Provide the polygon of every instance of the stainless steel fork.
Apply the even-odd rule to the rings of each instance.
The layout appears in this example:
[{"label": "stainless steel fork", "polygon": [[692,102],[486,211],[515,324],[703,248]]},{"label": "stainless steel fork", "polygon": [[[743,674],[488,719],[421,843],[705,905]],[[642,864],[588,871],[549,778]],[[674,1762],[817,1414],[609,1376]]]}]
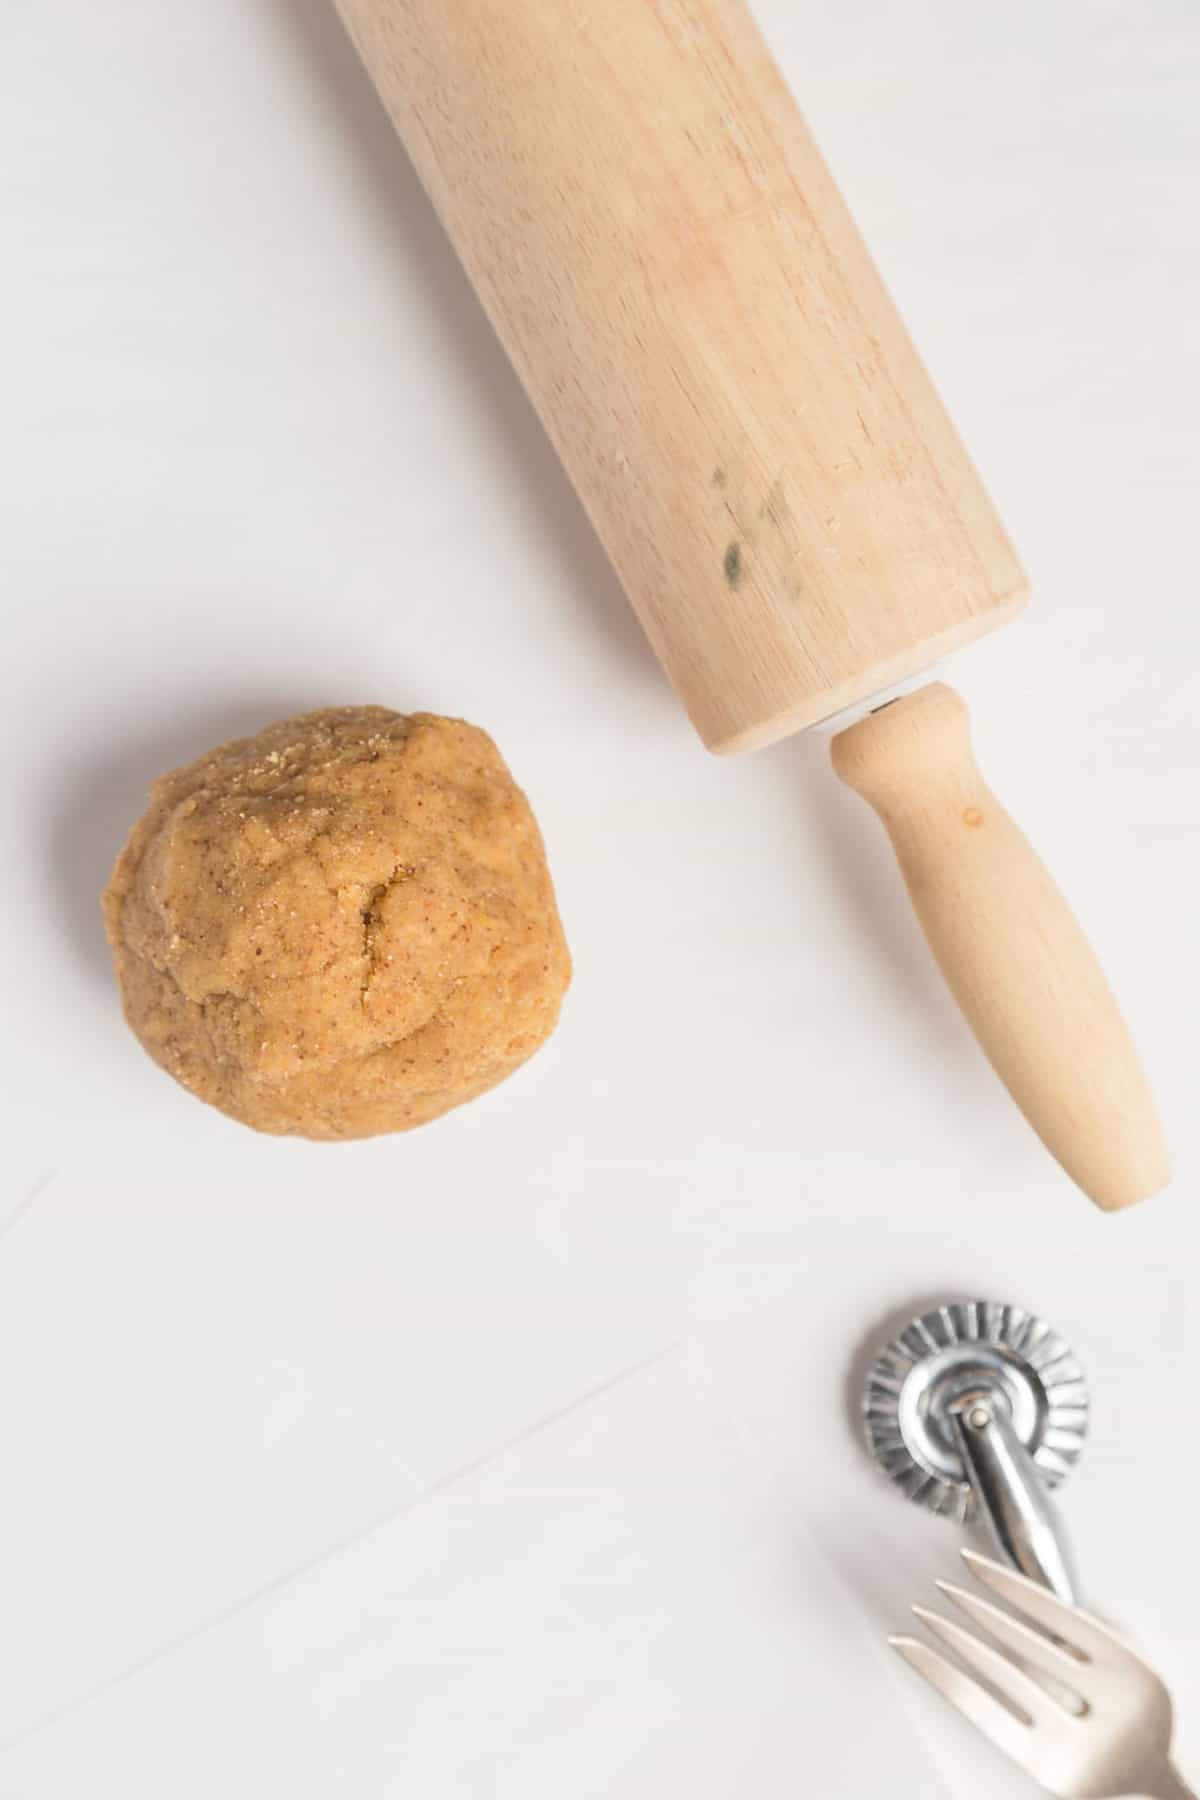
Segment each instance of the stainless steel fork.
[{"label": "stainless steel fork", "polygon": [[1157,1675],[1103,1624],[1052,1595],[1046,1588],[975,1552],[961,1552],[971,1574],[1012,1610],[1006,1610],[953,1583],[939,1582],[938,1587],[985,1637],[919,1605],[913,1609],[920,1622],[955,1655],[957,1663],[916,1637],[898,1636],[889,1640],[898,1653],[972,1723],[1051,1794],[1074,1800],[1199,1800],[1170,1764],[1172,1705],[1167,1689]]}]

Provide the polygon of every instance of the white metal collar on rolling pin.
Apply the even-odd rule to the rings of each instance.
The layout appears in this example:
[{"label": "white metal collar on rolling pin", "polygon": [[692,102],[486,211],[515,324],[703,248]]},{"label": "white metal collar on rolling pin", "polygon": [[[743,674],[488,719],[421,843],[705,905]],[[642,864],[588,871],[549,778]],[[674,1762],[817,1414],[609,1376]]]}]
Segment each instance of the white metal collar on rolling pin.
[{"label": "white metal collar on rolling pin", "polygon": [[944,665],[938,661],[870,696],[819,721],[808,729],[820,735],[833,736],[857,723],[862,719],[892,703],[942,678]]}]

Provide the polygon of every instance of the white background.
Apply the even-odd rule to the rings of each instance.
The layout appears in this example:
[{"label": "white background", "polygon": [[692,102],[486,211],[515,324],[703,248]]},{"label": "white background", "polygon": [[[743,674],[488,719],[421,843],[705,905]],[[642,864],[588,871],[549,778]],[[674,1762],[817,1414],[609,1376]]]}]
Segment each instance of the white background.
[{"label": "white background", "polygon": [[[759,14],[1035,579],[1030,613],[956,664],[988,772],[1076,901],[1134,1024],[1166,1115],[1177,1175],[1170,1193],[1117,1220],[1095,1215],[1027,1135],[937,984],[874,819],[832,779],[820,738],[716,763],[691,736],[324,0],[41,0],[0,20],[3,705],[4,1151],[0,1285],[0,1789],[5,1800],[212,1794],[495,1796],[845,1793],[1028,1792],[878,1649],[954,1553],[954,1531],[894,1499],[865,1463],[849,1415],[864,1340],[924,1298],[967,1289],[1040,1307],[1075,1343],[1095,1388],[1095,1439],[1064,1500],[1093,1604],[1133,1627],[1173,1681],[1194,1777],[1200,1774],[1196,1411],[1200,1408],[1200,763],[1193,720],[1200,653],[1200,16],[1191,0],[759,1]],[[152,775],[230,735],[311,705],[363,701],[460,713],[491,729],[540,814],[578,971],[558,1036],[505,1089],[415,1135],[334,1149],[257,1139],[171,1086],[120,1024],[96,897]]]}]

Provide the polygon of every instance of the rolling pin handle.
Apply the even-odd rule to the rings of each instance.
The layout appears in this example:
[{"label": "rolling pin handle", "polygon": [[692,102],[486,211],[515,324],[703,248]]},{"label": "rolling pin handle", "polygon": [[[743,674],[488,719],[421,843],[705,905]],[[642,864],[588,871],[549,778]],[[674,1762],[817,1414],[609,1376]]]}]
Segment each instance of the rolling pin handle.
[{"label": "rolling pin handle", "polygon": [[891,838],[917,915],[944,977],[991,1063],[1040,1138],[1081,1188],[1104,1210],[1117,1210],[1160,1189],[1170,1177],[1161,1125],[1127,1027],[1084,935],[1047,870],[985,783],[973,758],[967,707],[953,689],[937,682],[881,708],[833,738],[835,772],[873,806]]}]

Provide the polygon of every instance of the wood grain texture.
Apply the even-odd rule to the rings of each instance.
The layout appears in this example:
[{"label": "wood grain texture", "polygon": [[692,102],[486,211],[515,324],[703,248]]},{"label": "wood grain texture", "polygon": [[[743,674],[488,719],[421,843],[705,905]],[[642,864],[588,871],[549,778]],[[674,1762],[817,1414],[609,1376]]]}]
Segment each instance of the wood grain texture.
[{"label": "wood grain texture", "polygon": [[921,668],[1014,614],[1025,598],[1025,581],[1008,540],[772,59],[741,0],[336,0],[352,37],[676,689],[705,742],[720,752],[753,747],[820,720]]},{"label": "wood grain texture", "polygon": [[967,709],[954,691],[939,682],[873,713],[833,739],[833,762],[838,775],[872,804],[890,835],[919,920],[948,984],[991,1063],[1047,1147],[1092,1200],[1109,1211],[1158,1191],[1170,1177],[1163,1133],[1132,1040],[1100,967],[1066,902],[1030,845],[986,785],[973,758]]}]

